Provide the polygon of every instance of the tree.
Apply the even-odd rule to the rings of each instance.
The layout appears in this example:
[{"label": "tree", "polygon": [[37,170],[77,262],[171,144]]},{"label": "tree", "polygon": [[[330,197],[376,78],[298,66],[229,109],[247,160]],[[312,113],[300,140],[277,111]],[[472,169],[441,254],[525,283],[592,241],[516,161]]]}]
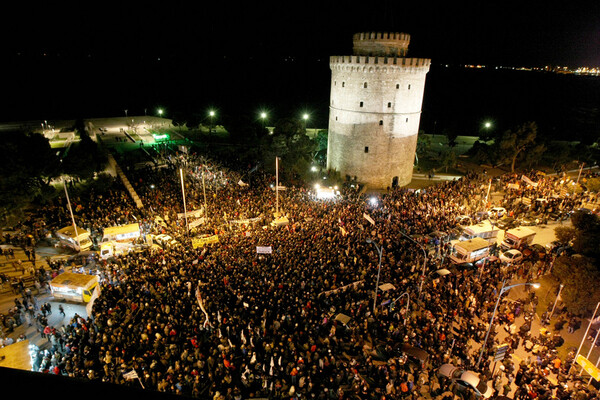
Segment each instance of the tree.
[{"label": "tree", "polygon": [[80,134],[80,142],[72,144],[63,160],[63,172],[73,176],[77,176],[81,179],[88,179],[93,177],[94,173],[102,171],[108,161],[108,157],[104,150],[85,133]]},{"label": "tree", "polygon": [[447,173],[448,172],[448,168],[452,168],[456,166],[457,162],[457,158],[456,154],[453,149],[445,149],[442,153],[440,163],[441,161],[441,166],[445,168],[445,172]]},{"label": "tree", "polygon": [[38,133],[26,133],[18,131],[16,132],[8,132],[2,135],[2,157],[0,157],[0,203],[7,213],[17,212],[35,199],[44,199],[55,191],[50,184],[52,179],[60,175],[61,168],[57,152],[51,148],[49,141],[42,135]]},{"label": "tree", "polygon": [[537,131],[537,124],[534,122],[527,122],[513,131],[509,130],[503,134],[498,143],[500,157],[502,157],[504,162],[509,163],[511,167],[511,172],[514,172],[516,163],[519,157],[525,158],[528,153],[540,154],[538,147],[543,145],[536,143]]},{"label": "tree", "polygon": [[560,283],[564,285],[561,295],[563,301],[570,312],[581,315],[590,314],[600,300],[600,294],[595,285],[589,283],[600,281],[600,272],[592,260],[584,256],[578,255],[572,256],[561,256],[556,259],[552,271],[552,275],[558,279]]},{"label": "tree", "polygon": [[576,229],[576,234],[573,243],[573,249],[578,253],[594,259],[600,259],[600,219],[597,215],[579,211],[571,215],[572,226]]},{"label": "tree", "polygon": [[577,235],[577,231],[574,227],[568,226],[559,226],[555,228],[555,235],[557,240],[561,243],[567,245],[573,241],[574,241]]}]

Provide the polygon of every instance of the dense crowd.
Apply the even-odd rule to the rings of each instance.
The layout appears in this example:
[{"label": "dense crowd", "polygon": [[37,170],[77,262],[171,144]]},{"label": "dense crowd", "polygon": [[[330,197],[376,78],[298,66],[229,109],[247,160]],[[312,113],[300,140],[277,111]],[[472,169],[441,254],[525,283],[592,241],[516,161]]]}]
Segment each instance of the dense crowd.
[{"label": "dense crowd", "polygon": [[[490,180],[485,174],[470,174],[458,180],[444,182],[420,191],[394,187],[371,202],[356,188],[344,187],[341,196],[333,200],[318,200],[311,189],[295,186],[279,192],[278,204],[272,189],[274,177],[261,173],[238,172],[197,155],[177,154],[165,158],[166,168],[127,171],[145,207],[137,210],[117,179],[101,191],[74,196],[76,219],[98,239],[106,226],[139,221],[147,232],[167,231],[180,244],[121,256],[104,263],[95,272],[101,276],[101,291],[88,318],[77,315],[61,327],[44,326],[31,310],[39,310],[31,293],[21,293],[28,304],[15,304],[16,323],[36,323],[50,344],[33,363],[35,370],[114,383],[138,385],[126,375],[134,370],[145,388],[218,400],[250,398],[385,399],[453,398],[454,385],[436,374],[439,366],[447,362],[481,373],[498,394],[512,394],[516,398],[594,398],[583,387],[565,388],[570,359],[556,361],[556,348],[561,346],[560,335],[538,336],[526,324],[505,339],[512,351],[527,344],[532,358],[517,365],[507,356],[493,378],[492,372],[493,343],[489,343],[480,366],[476,363],[502,280],[515,278],[530,283],[539,269],[525,270],[490,261],[482,269],[462,269],[440,279],[430,273],[449,265],[447,241],[433,242],[427,235],[433,231],[448,232],[456,228],[458,215],[473,215],[489,206],[484,199]],[[577,209],[587,198],[555,196],[556,178],[539,176],[538,186],[526,185],[507,191],[502,204],[509,209],[519,197],[545,197],[551,201],[532,205],[540,214]],[[206,207],[204,223],[190,234],[218,234],[219,243],[192,248],[185,220],[176,216],[184,211],[179,169],[185,170],[185,191],[187,211]],[[502,302],[494,334],[520,315],[534,312],[538,300],[533,293],[517,303]],[[58,203],[48,207],[22,227],[40,239],[45,235],[39,220],[67,222],[64,204]],[[508,174],[492,181],[494,192],[520,180],[521,175]],[[289,224],[279,227],[268,225],[278,208],[289,218]],[[375,282],[392,283],[392,289],[380,290],[374,303]],[[270,247],[271,252],[257,254],[257,247]],[[406,350],[408,346],[426,351],[426,355]],[[43,271],[40,281],[50,278],[50,271]],[[166,223],[155,222],[159,215]],[[551,373],[559,382],[548,379]]]}]

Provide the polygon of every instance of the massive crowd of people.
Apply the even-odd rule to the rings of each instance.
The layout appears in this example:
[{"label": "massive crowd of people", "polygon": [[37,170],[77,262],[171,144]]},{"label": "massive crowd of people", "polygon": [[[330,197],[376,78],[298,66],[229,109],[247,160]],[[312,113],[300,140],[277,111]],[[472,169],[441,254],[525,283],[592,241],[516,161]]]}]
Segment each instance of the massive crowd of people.
[{"label": "massive crowd of people", "polygon": [[[453,398],[456,386],[436,373],[441,365],[448,362],[479,373],[497,393],[519,398],[596,398],[582,385],[565,387],[571,359],[555,361],[559,335],[539,336],[525,327],[504,339],[512,351],[530,344],[531,359],[517,364],[508,356],[492,377],[493,344],[500,344],[499,328],[534,310],[537,300],[534,294],[517,303],[503,302],[498,312],[498,321],[480,366],[477,360],[501,282],[507,278],[531,282],[539,269],[526,270],[490,261],[481,269],[459,269],[441,279],[431,273],[449,264],[447,240],[438,241],[426,236],[433,231],[449,232],[457,227],[457,216],[475,214],[490,205],[484,202],[490,179],[484,174],[469,174],[459,180],[442,182],[422,190],[394,188],[369,200],[357,188],[345,187],[336,199],[319,200],[310,187],[289,187],[275,198],[273,175],[241,172],[194,154],[178,153],[165,157],[165,167],[126,171],[145,208],[136,208],[117,178],[104,188],[72,197],[77,223],[90,230],[97,242],[105,227],[139,221],[147,233],[167,232],[179,243],[120,256],[98,265],[94,270],[101,278],[101,291],[88,317],[76,315],[62,326],[47,326],[30,311],[38,309],[31,293],[21,293],[28,304],[15,303],[14,323],[36,323],[49,344],[34,361],[34,370],[119,384],[139,385],[132,372],[147,389],[221,400],[249,398],[388,399]],[[521,183],[521,175],[507,174],[491,181],[491,191],[502,191],[511,183],[521,187],[507,190],[501,205],[511,209],[517,199],[545,197],[549,201],[531,206],[540,214],[565,213],[588,201],[582,196],[560,197],[555,177],[537,176],[537,186]],[[66,209],[59,199],[20,226],[35,241],[46,237],[45,227],[70,221]],[[185,196],[187,211],[203,209],[204,223],[191,230],[177,214],[184,211],[180,169],[185,170]],[[219,242],[193,248],[189,237],[200,234],[218,235]],[[290,222],[282,226],[269,225],[278,209]],[[392,283],[374,297],[375,282]],[[50,278],[50,270],[42,270],[41,280]],[[457,392],[469,399],[474,391]],[[58,272],[65,266],[51,265]]]}]

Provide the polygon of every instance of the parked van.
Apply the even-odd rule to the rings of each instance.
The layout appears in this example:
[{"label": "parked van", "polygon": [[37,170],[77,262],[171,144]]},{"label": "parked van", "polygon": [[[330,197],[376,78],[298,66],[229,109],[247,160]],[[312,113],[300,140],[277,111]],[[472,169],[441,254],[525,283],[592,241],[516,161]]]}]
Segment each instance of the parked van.
[{"label": "parked van", "polygon": [[55,299],[61,299],[84,303],[86,303],[91,300],[94,290],[99,283],[98,275],[89,275],[67,272],[65,272],[54,278],[50,283],[50,288]]},{"label": "parked van", "polygon": [[141,234],[139,224],[137,223],[125,225],[110,227],[104,229],[103,237],[102,242],[113,241],[122,242],[133,241],[138,238],[139,238]]},{"label": "parked van", "polygon": [[494,246],[486,240],[479,237],[475,237],[464,241],[457,240],[451,241],[451,247],[450,258],[452,262],[456,264],[469,263],[474,263],[489,256],[491,248]]},{"label": "parked van", "polygon": [[511,229],[510,229],[505,232],[504,238],[501,244],[502,250],[515,249],[521,249],[531,244],[536,234],[536,232],[529,228],[523,226]]},{"label": "parked van", "polygon": [[468,240],[477,237],[487,240],[490,244],[495,245],[497,241],[497,237],[499,229],[492,225],[489,220],[485,220],[477,224],[471,225],[464,227],[461,235],[460,240]]},{"label": "parked van", "polygon": [[124,243],[113,241],[107,241],[101,243],[100,248],[100,255],[101,259],[105,260],[109,258],[125,254],[127,254],[135,249],[135,245],[131,243]]},{"label": "parked van", "polygon": [[83,228],[75,227],[71,225],[63,228],[55,232],[61,244],[72,249],[76,251],[82,251],[89,250],[92,246],[92,242],[90,239],[90,232]]}]

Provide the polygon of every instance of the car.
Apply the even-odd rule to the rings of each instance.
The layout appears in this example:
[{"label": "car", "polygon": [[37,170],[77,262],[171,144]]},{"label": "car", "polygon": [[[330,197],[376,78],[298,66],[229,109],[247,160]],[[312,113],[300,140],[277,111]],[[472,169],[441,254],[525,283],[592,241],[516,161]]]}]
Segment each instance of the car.
[{"label": "car", "polygon": [[500,218],[507,214],[507,212],[505,208],[503,207],[492,207],[488,212],[489,215],[494,218]]},{"label": "car", "polygon": [[477,398],[491,398],[493,391],[492,387],[480,379],[479,375],[475,372],[462,369],[451,364],[444,364],[437,370],[438,377],[444,377],[449,379],[455,383],[460,391],[472,390]]},{"label": "car", "polygon": [[518,226],[518,222],[512,217],[505,216],[497,221],[496,225],[499,229],[506,230],[514,228]]},{"label": "car", "polygon": [[523,254],[518,250],[514,249],[510,249],[502,253],[499,258],[503,262],[508,264],[512,264],[517,263],[523,260]]},{"label": "car", "polygon": [[533,226],[537,225],[540,221],[540,219],[536,216],[528,215],[519,219],[518,222],[521,226]]},{"label": "car", "polygon": [[159,244],[163,246],[169,245],[172,246],[176,245],[178,242],[170,236],[166,234],[159,234],[154,237],[154,241]]}]

